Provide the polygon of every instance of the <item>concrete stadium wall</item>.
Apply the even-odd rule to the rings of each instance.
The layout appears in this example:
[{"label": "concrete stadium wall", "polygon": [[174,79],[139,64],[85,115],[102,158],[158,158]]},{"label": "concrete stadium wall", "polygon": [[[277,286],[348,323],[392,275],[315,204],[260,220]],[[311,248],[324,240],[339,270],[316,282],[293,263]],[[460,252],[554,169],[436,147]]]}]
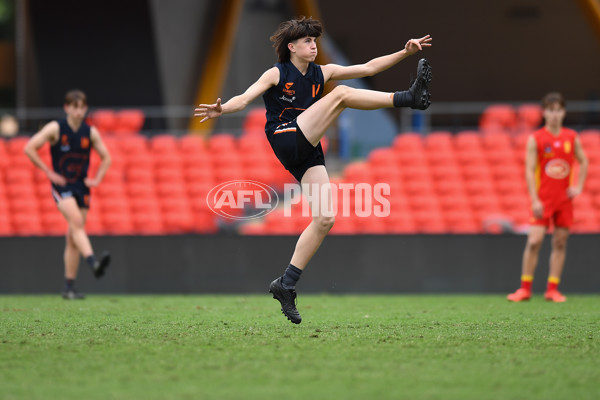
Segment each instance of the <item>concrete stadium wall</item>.
[{"label": "concrete stadium wall", "polygon": [[[329,236],[301,278],[298,290],[307,293],[502,293],[517,289],[520,277],[520,263],[525,237],[513,235],[460,235],[364,236]],[[297,239],[293,236],[184,235],[160,237],[93,237],[92,241],[97,253],[108,248],[113,256],[113,263],[103,279],[96,281],[82,261],[78,286],[85,293],[266,293],[269,282],[282,273],[289,260]],[[63,285],[62,265],[63,237],[31,237],[27,238],[0,238],[0,294],[17,293],[58,293]],[[579,292],[598,293],[600,289],[600,245],[600,235],[574,235],[570,238],[567,260],[561,288],[567,293]],[[547,278],[550,241],[546,240],[540,258],[534,289],[541,293]]]}]

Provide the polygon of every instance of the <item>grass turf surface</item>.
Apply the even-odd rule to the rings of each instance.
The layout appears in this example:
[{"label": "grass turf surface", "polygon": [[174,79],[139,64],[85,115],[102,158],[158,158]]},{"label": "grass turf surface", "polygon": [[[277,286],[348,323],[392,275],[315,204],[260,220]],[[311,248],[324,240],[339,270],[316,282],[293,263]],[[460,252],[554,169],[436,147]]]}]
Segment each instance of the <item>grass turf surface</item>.
[{"label": "grass turf surface", "polygon": [[0,399],[262,399],[266,398],[315,399],[600,399],[600,296],[571,295],[565,304],[547,303],[539,296],[526,303],[508,303],[502,295],[492,296],[317,296],[300,294],[298,307],[304,322],[293,326],[279,311],[278,303],[267,295],[231,296],[89,296],[85,301],[65,301],[57,296],[0,296]]}]

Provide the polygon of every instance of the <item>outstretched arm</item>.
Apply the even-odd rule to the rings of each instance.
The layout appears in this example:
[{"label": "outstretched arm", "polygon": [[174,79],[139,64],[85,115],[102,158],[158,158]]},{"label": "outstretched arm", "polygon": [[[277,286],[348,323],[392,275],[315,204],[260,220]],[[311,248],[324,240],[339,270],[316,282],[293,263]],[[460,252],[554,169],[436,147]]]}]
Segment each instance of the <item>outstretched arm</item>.
[{"label": "outstretched arm", "polygon": [[325,81],[332,80],[340,80],[360,78],[377,74],[393,66],[407,57],[421,50],[425,47],[430,47],[432,39],[429,34],[419,39],[410,39],[406,44],[404,49],[391,54],[375,58],[364,64],[348,66],[342,66],[334,64],[329,64],[322,66]]},{"label": "outstretched arm", "polygon": [[195,110],[194,116],[203,118],[200,123],[212,118],[216,118],[226,113],[232,113],[243,110],[246,106],[271,87],[279,84],[279,72],[278,68],[274,67],[268,70],[253,84],[242,94],[234,97],[222,105],[220,97],[215,104],[200,104]]}]

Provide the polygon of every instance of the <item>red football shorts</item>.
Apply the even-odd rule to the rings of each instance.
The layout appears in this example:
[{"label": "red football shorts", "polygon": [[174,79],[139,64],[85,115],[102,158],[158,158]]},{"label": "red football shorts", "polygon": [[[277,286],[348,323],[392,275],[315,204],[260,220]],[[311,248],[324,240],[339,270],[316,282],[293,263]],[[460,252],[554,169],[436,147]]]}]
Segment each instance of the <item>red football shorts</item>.
[{"label": "red football shorts", "polygon": [[553,205],[544,204],[544,210],[542,218],[537,218],[532,214],[530,219],[531,225],[537,225],[549,227],[551,221],[555,227],[570,228],[573,223],[573,202],[569,200],[557,205],[551,206]]}]

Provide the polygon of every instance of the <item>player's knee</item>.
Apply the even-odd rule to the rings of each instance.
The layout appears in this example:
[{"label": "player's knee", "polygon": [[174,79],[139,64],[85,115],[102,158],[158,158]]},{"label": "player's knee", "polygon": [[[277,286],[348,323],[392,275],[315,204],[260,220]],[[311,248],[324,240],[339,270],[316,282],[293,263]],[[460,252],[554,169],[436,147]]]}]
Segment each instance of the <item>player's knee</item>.
[{"label": "player's knee", "polygon": [[85,225],[84,221],[82,217],[74,217],[69,220],[69,230],[72,232],[82,229],[84,229],[84,225]]},{"label": "player's knee", "polygon": [[530,237],[527,242],[527,246],[529,249],[530,250],[535,251],[539,251],[541,247],[543,239],[542,238],[534,237]]},{"label": "player's knee", "polygon": [[553,249],[561,251],[563,251],[566,249],[567,245],[567,238],[563,238],[562,237],[558,238],[553,238],[552,245]]},{"label": "player's knee", "polygon": [[320,230],[328,232],[333,226],[335,222],[335,217],[333,216],[320,216],[315,219],[315,221]]},{"label": "player's knee", "polygon": [[330,94],[339,99],[342,104],[346,98],[351,90],[353,89],[348,86],[344,85],[339,85],[334,88]]}]

